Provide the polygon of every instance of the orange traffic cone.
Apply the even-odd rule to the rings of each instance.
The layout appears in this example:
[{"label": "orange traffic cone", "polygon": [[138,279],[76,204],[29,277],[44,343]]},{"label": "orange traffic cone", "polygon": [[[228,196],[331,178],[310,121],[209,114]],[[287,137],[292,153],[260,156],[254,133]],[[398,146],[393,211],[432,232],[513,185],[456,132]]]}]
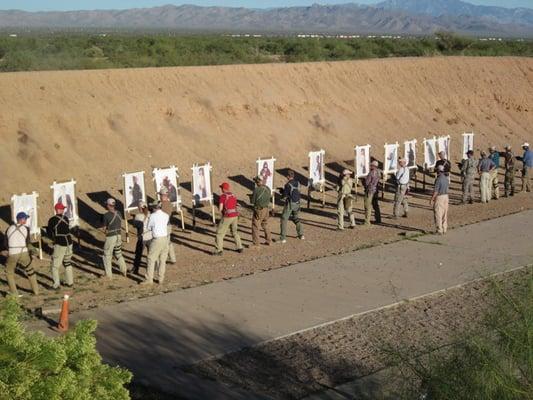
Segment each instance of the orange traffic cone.
[{"label": "orange traffic cone", "polygon": [[57,326],[57,330],[60,332],[67,332],[69,327],[69,319],[68,315],[69,311],[68,301],[69,299],[69,295],[65,293],[62,305],[61,310],[59,321]]}]

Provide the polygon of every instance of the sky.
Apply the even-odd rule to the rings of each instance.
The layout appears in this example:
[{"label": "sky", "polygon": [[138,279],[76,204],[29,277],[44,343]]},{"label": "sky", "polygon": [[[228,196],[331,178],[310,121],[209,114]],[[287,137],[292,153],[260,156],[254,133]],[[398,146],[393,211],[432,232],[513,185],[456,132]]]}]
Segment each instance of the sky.
[{"label": "sky", "polygon": [[[71,10],[104,9],[120,9],[150,7],[158,6],[166,4],[194,4],[204,6],[238,6],[258,8],[277,7],[310,5],[314,3],[325,4],[337,4],[351,2],[363,4],[369,4],[378,2],[380,0],[313,0],[309,1],[303,0],[268,0],[264,1],[254,0],[184,0],[179,2],[171,0],[0,0],[0,10],[13,9],[20,9],[30,11]],[[465,0],[471,3],[476,4],[490,5],[510,7],[526,7],[533,8],[533,0]]]}]

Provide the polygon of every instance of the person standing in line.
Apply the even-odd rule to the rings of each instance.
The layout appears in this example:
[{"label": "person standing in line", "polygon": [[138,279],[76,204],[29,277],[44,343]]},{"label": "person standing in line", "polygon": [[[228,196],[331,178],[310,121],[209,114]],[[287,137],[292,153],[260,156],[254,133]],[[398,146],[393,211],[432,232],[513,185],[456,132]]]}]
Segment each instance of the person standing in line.
[{"label": "person standing in line", "polygon": [[161,207],[162,211],[166,213],[169,217],[168,228],[168,253],[167,260],[172,264],[176,264],[176,260],[175,249],[173,244],[171,240],[172,230],[172,225],[170,219],[173,214],[173,207],[169,193],[168,189],[164,186],[160,191],[160,195]]},{"label": "person standing in line", "polygon": [[151,234],[152,238],[150,242],[147,260],[147,271],[145,280],[139,284],[144,285],[152,285],[154,280],[154,276],[156,265],[157,265],[158,284],[163,284],[166,270],[166,264],[168,253],[168,233],[169,215],[162,210],[162,202],[156,202],[152,205],[154,210],[150,215],[148,222],[147,229]]},{"label": "person standing in line", "polygon": [[533,168],[533,153],[530,149],[529,143],[525,142],[522,146],[524,153],[522,159],[523,164],[522,175],[522,192],[526,191],[527,192],[531,192],[531,171]]},{"label": "person standing in line", "polygon": [[444,166],[440,165],[437,169],[438,176],[435,182],[434,191],[430,201],[430,206],[432,206],[434,211],[434,217],[436,228],[436,232],[441,235],[446,234],[447,230],[448,211],[449,201],[448,191],[449,189],[449,180],[444,171]]},{"label": "person standing in line", "polygon": [[290,170],[287,173],[287,181],[283,189],[280,190],[282,197],[285,201],[285,202],[280,221],[280,243],[286,243],[287,225],[289,219],[292,219],[296,227],[297,236],[300,240],[304,240],[303,228],[299,216],[301,195],[300,192],[300,183],[295,179],[295,175],[294,171]]},{"label": "person standing in line", "polygon": [[496,146],[491,146],[489,150],[489,157],[492,161],[496,167],[491,171],[490,182],[490,186],[492,190],[494,195],[494,199],[499,200],[499,183],[498,179],[499,179],[498,175],[500,163],[500,154],[498,150],[497,152]]},{"label": "person standing in line", "polygon": [[481,158],[478,165],[478,172],[480,176],[480,185],[481,203],[488,203],[491,199],[492,196],[491,191],[491,174],[495,167],[493,162],[487,155],[486,151],[481,151]]},{"label": "person standing in line", "polygon": [[462,185],[462,189],[463,195],[462,202],[464,205],[468,201],[469,205],[473,203],[474,184],[478,166],[478,161],[474,157],[474,150],[468,150],[467,155],[467,159],[463,160],[461,165]]},{"label": "person standing in line", "polygon": [[35,271],[31,265],[32,261],[32,255],[38,256],[39,252],[30,242],[30,231],[26,224],[29,217],[25,212],[19,212],[16,216],[16,223],[9,226],[5,234],[5,246],[8,251],[8,255],[6,263],[6,276],[11,296],[21,297],[18,292],[16,284],[15,275],[16,268],[19,267],[24,271],[30,283],[32,290],[35,295],[39,295],[39,288],[36,276]]},{"label": "person standing in line", "polygon": [[342,173],[341,177],[339,177],[339,182],[337,186],[337,230],[341,231],[344,230],[344,216],[347,211],[350,221],[350,228],[354,229],[356,225],[355,220],[355,214],[353,211],[353,202],[354,198],[352,194],[352,190],[354,186],[354,179],[352,179],[352,171],[345,169]]},{"label": "person standing in line", "polygon": [[112,280],[112,262],[114,256],[119,265],[121,274],[126,277],[127,271],[126,263],[122,253],[122,239],[121,234],[122,220],[116,208],[116,200],[110,197],[106,202],[107,212],[103,215],[102,219],[104,230],[106,237],[104,245],[104,258],[103,258],[105,273],[105,277]]},{"label": "person standing in line", "polygon": [[236,196],[230,192],[230,187],[229,183],[225,182],[220,185],[220,187],[222,194],[219,199],[219,210],[222,216],[217,227],[215,247],[217,248],[213,254],[219,256],[223,254],[223,242],[229,228],[235,241],[235,243],[237,252],[242,253],[244,249],[238,231],[238,223],[239,213],[237,210],[238,202]]},{"label": "person standing in line", "polygon": [[58,202],[54,207],[56,215],[50,218],[47,225],[47,233],[54,243],[51,268],[53,283],[53,289],[58,290],[61,285],[59,271],[62,264],[65,269],[65,282],[67,287],[73,287],[73,271],[71,258],[73,254],[73,241],[68,218],[64,215],[65,207],[62,203]]},{"label": "person standing in line", "polygon": [[380,179],[380,173],[378,169],[378,162],[375,160],[370,163],[370,170],[364,181],[365,195],[364,201],[365,215],[365,220],[364,225],[369,226],[371,225],[370,221],[372,209],[373,207],[375,218],[375,223],[380,225],[381,221],[381,214],[380,210],[378,197],[379,197],[378,191],[378,187]]},{"label": "person standing in line", "polygon": [[138,212],[134,218],[134,225],[137,230],[137,239],[135,251],[135,257],[132,270],[130,271],[134,274],[138,275],[143,253],[145,248],[149,251],[149,246],[152,235],[151,231],[148,230],[148,222],[150,217],[150,213],[148,208],[146,204],[142,199],[138,203]]},{"label": "person standing in line", "polygon": [[504,197],[514,196],[514,181],[516,170],[516,164],[515,157],[511,150],[512,150],[510,144],[505,147],[504,159],[505,157],[505,166],[504,193]]},{"label": "person standing in line", "polygon": [[270,214],[269,209],[271,192],[266,183],[265,179],[261,176],[257,176],[253,179],[256,185],[251,197],[251,203],[253,208],[252,225],[252,234],[253,244],[256,249],[260,247],[260,228],[262,228],[264,232],[267,245],[270,245],[272,240],[268,222]]},{"label": "person standing in line", "polygon": [[396,185],[397,185],[394,202],[394,218],[398,218],[400,215],[400,209],[403,204],[403,217],[407,218],[409,209],[407,194],[408,194],[410,178],[410,170],[406,166],[407,161],[403,158],[399,160],[399,167],[395,175],[396,179]]},{"label": "person standing in line", "polygon": [[446,159],[446,152],[442,151],[438,152],[439,160],[437,160],[435,164],[435,168],[436,170],[439,166],[443,166],[444,170],[443,170],[444,175],[448,177],[450,174],[451,169],[451,165],[450,161]]}]

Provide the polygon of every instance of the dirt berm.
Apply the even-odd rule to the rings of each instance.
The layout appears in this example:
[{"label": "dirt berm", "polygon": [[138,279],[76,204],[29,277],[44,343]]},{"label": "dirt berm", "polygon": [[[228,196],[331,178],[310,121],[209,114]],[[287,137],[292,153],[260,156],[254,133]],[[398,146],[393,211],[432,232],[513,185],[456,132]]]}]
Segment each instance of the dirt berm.
[{"label": "dirt berm", "polygon": [[[83,71],[0,73],[0,169],[3,174],[0,185],[0,203],[7,205],[12,194],[35,190],[41,193],[40,204],[50,206],[50,184],[55,180],[75,178],[82,198],[89,192],[106,191],[116,196],[121,186],[121,173],[144,169],[149,177],[153,166],[177,165],[182,172],[182,182],[190,180],[190,168],[193,162],[211,161],[214,166],[214,182],[241,174],[250,177],[254,172],[255,160],[260,156],[275,156],[278,161],[277,167],[300,167],[307,164],[307,151],[324,147],[328,161],[352,159],[354,145],[370,143],[377,158],[382,159],[383,143],[436,134],[452,134],[458,139],[464,130],[478,133],[476,147],[510,143],[518,150],[519,143],[530,138],[533,121],[533,60],[525,58],[491,58],[437,57],[322,63]],[[452,158],[458,159],[460,151],[460,140],[454,140]],[[149,194],[153,193],[153,186],[147,182]],[[184,201],[189,204],[189,194],[184,193]]]}]

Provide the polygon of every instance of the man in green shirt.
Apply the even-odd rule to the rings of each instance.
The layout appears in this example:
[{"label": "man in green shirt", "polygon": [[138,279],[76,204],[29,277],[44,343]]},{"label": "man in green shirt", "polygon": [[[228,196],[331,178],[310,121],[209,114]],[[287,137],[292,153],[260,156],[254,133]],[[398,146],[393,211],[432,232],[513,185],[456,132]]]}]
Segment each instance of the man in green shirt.
[{"label": "man in green shirt", "polygon": [[356,226],[355,219],[355,215],[353,212],[353,199],[352,190],[354,186],[354,181],[351,177],[352,173],[349,169],[345,169],[342,174],[337,185],[337,230],[344,230],[344,217],[346,212],[348,213],[350,220],[350,226],[353,230]]},{"label": "man in green shirt", "polygon": [[116,259],[119,265],[121,274],[126,277],[127,271],[127,267],[122,252],[122,243],[121,232],[122,220],[116,208],[116,200],[110,197],[106,202],[107,212],[102,217],[103,226],[106,237],[104,245],[104,259],[103,257],[105,271],[105,275],[108,279],[112,279],[112,263],[113,257]]},{"label": "man in green shirt", "polygon": [[251,203],[253,208],[252,225],[252,230],[253,244],[257,249],[260,244],[260,228],[263,229],[265,236],[267,245],[271,245],[271,234],[268,226],[269,214],[269,209],[271,194],[270,188],[263,183],[263,179],[259,176],[257,176],[253,179],[256,185],[251,198]]}]

